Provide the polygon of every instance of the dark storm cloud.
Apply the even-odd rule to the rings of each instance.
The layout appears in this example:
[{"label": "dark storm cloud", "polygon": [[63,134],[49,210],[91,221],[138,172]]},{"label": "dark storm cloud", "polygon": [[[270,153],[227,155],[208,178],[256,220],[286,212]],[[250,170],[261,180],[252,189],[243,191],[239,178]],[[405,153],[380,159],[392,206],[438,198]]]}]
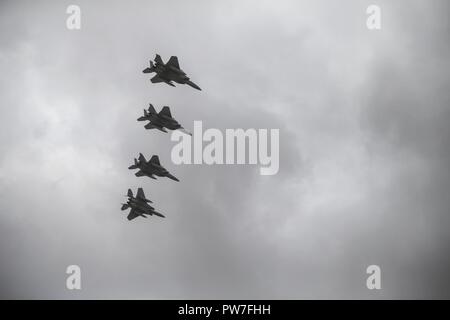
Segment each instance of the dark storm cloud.
[{"label": "dark storm cloud", "polygon": [[[2,214],[0,240],[2,297],[21,298],[367,298],[448,297],[448,291],[442,283],[448,263],[442,254],[447,248],[448,175],[445,169],[448,158],[446,119],[448,115],[448,44],[444,45],[448,27],[441,2],[382,2],[383,30],[374,33],[365,29],[365,9],[368,4],[353,1],[342,3],[284,1],[276,5],[271,2],[137,2],[128,3],[82,1],[82,30],[69,32],[65,27],[66,4],[2,3],[1,23],[14,27],[16,37],[2,32],[0,63],[5,76],[0,79],[1,105],[0,206]],[[136,120],[150,101],[158,108],[169,104],[173,114],[189,130],[195,120],[202,120],[205,128],[280,128],[280,170],[277,176],[260,176],[258,166],[174,166],[170,160],[170,135],[147,131]],[[176,53],[184,70],[203,88],[201,93],[184,86],[151,85],[148,77],[140,72],[156,52],[165,58]],[[148,219],[128,223],[119,209],[126,189],[142,186],[157,208],[167,216],[166,220]],[[126,168],[139,153],[160,155],[161,162],[182,181],[138,179]],[[380,264],[383,274],[383,288],[379,293],[365,289],[365,268],[370,264]],[[65,268],[71,263],[82,266],[82,290],[76,293],[65,289]]]}]

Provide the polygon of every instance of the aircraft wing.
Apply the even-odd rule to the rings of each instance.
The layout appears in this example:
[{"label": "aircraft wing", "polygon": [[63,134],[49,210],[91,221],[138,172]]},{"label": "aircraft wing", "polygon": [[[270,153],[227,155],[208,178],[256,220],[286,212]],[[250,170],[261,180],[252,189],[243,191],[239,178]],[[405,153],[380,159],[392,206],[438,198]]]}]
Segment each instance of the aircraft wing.
[{"label": "aircraft wing", "polygon": [[147,200],[146,199],[144,192],[142,188],[138,188],[137,194],[136,197],[143,200]]},{"label": "aircraft wing", "polygon": [[156,75],[150,80],[152,83],[156,83],[165,82],[165,80],[161,79],[159,75]]},{"label": "aircraft wing", "polygon": [[131,209],[131,210],[127,217],[128,220],[132,220],[139,216],[139,214],[137,214],[135,209]]},{"label": "aircraft wing", "polygon": [[140,170],[136,173],[135,174],[136,177],[140,177],[145,176],[145,173],[144,173]]},{"label": "aircraft wing", "polygon": [[166,64],[167,65],[169,65],[174,67],[178,69],[180,69],[180,68],[177,57],[175,56],[171,56],[171,58],[169,60]]},{"label": "aircraft wing", "polygon": [[151,163],[155,164],[160,165],[159,158],[157,155],[153,155],[151,159],[150,160]]},{"label": "aircraft wing", "polygon": [[172,118],[171,114],[170,109],[168,106],[164,106],[160,112],[159,114],[162,115],[164,115],[170,118]]}]

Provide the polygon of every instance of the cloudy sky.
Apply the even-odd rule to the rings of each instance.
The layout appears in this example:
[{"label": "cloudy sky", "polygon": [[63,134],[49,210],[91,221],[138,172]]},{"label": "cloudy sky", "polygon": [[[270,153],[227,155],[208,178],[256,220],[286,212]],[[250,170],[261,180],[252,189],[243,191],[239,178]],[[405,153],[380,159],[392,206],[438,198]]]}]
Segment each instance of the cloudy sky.
[{"label": "cloudy sky", "polygon": [[[0,10],[0,298],[97,298],[152,299],[240,298],[288,299],[335,298],[354,299],[449,298],[450,157],[449,26],[447,1],[232,1],[2,1]],[[202,120],[204,128],[280,128],[280,171],[275,176],[261,176],[256,165],[173,165],[169,155],[174,144],[168,134],[145,130],[136,120],[150,101],[157,109],[169,104],[173,115],[189,130],[195,120]],[[141,73],[156,52],[165,59],[176,54],[182,67],[203,90],[149,83],[149,76]],[[127,189],[141,186],[166,218],[137,219],[129,223],[120,207]],[[127,168],[138,153],[158,154],[163,165],[181,180],[137,178]],[[66,290],[66,266],[73,264],[81,266],[82,291]],[[366,267],[373,264],[381,266],[382,290],[366,289]],[[381,6],[381,31],[368,31],[366,9],[371,3]],[[81,7],[81,30],[66,29],[66,7],[73,3]]]}]

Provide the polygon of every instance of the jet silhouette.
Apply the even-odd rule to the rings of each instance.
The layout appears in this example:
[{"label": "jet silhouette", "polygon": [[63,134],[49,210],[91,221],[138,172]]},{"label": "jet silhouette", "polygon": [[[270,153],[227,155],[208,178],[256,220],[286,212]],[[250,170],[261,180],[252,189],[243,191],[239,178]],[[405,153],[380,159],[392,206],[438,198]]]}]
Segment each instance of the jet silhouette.
[{"label": "jet silhouette", "polygon": [[167,177],[176,181],[180,181],[172,175],[163,167],[161,165],[159,161],[159,157],[157,155],[153,155],[151,159],[148,162],[140,152],[138,160],[135,157],[134,164],[129,167],[130,170],[139,169],[139,171],[134,175],[138,177],[147,176],[153,179],[157,179],[154,175],[161,177]]},{"label": "jet silhouette", "polygon": [[191,81],[184,71],[180,68],[177,57],[172,55],[167,64],[163,62],[159,54],[157,54],[154,60],[154,64],[150,59],[150,67],[143,70],[143,73],[150,73],[155,72],[156,74],[150,81],[154,83],[164,82],[171,86],[175,86],[172,81],[181,84],[186,84],[198,90],[201,90],[201,88]]},{"label": "jet silhouette", "polygon": [[140,216],[147,218],[146,214],[147,215],[156,215],[163,218],[166,217],[160,213],[155,211],[153,207],[148,204],[153,202],[147,199],[146,198],[142,188],[138,188],[136,197],[134,197],[131,189],[128,189],[128,194],[127,192],[128,199],[126,204],[122,204],[121,210],[123,211],[131,208],[131,209],[127,217],[128,220],[132,220]]},{"label": "jet silhouette", "polygon": [[171,130],[175,130],[180,129],[185,132],[189,134],[172,116],[170,110],[169,106],[164,106],[158,114],[152,104],[149,104],[148,110],[144,110],[144,115],[137,119],[137,121],[151,121],[145,125],[145,129],[153,129],[155,128],[163,132],[167,132],[165,128]]}]

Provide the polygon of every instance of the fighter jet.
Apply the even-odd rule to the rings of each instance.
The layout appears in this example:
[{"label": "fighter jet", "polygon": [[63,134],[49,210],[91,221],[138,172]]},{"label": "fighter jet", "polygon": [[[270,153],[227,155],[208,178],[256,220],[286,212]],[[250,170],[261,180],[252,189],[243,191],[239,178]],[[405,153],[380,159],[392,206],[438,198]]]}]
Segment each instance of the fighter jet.
[{"label": "fighter jet", "polygon": [[139,171],[134,175],[138,177],[147,176],[153,179],[157,179],[154,175],[161,177],[167,177],[176,181],[180,181],[172,175],[163,167],[161,165],[159,161],[159,157],[157,155],[153,155],[151,159],[147,161],[141,152],[138,159],[134,158],[134,164],[129,167],[130,170],[139,169]]},{"label": "fighter jet", "polygon": [[172,81],[181,84],[187,84],[192,87],[198,90],[201,90],[201,88],[191,81],[189,77],[187,77],[186,73],[181,69],[178,62],[178,58],[173,55],[165,65],[161,57],[157,53],[153,63],[150,59],[150,67],[143,70],[143,73],[150,73],[155,72],[156,74],[150,81],[154,83],[164,82],[171,86],[175,86]]},{"label": "fighter jet", "polygon": [[123,211],[131,208],[131,209],[127,217],[128,220],[132,220],[140,216],[147,218],[146,214],[147,215],[156,215],[163,218],[166,217],[160,213],[155,211],[153,207],[148,204],[153,202],[147,199],[146,198],[142,188],[138,188],[136,197],[134,197],[131,189],[128,189],[127,195],[128,199],[126,204],[122,204],[121,210]]},{"label": "fighter jet", "polygon": [[170,110],[169,106],[164,106],[158,114],[152,104],[149,104],[148,110],[144,110],[144,115],[137,119],[137,121],[151,121],[145,125],[145,129],[153,129],[155,128],[163,132],[167,132],[165,128],[171,130],[175,130],[179,129],[188,134],[191,134],[185,130],[172,116]]}]

